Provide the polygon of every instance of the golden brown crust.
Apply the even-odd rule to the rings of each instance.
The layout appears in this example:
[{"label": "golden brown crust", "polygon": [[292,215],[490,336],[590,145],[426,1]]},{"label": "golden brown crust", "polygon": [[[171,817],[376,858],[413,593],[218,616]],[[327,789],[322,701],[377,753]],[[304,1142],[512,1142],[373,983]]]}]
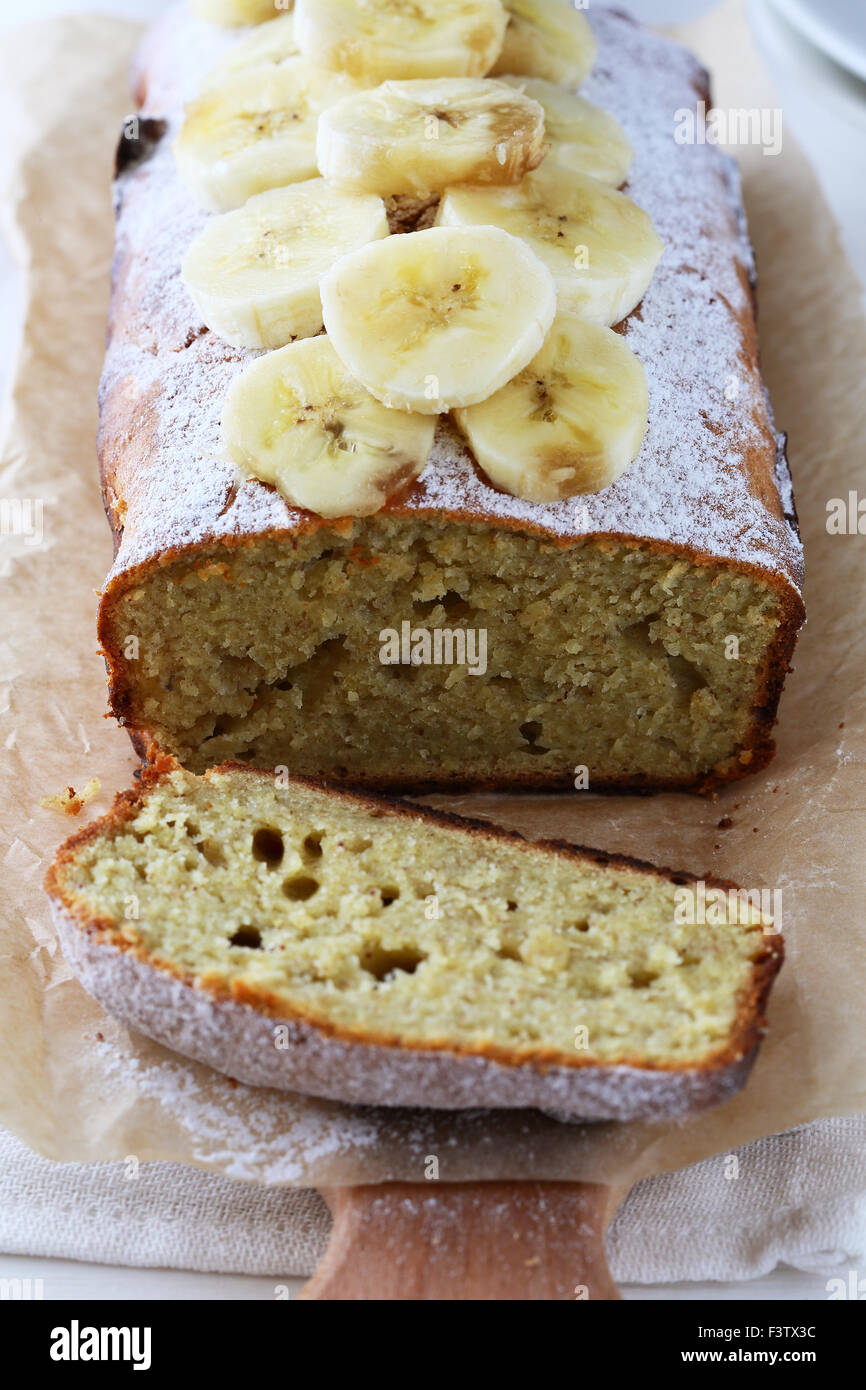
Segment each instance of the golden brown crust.
[{"label": "golden brown crust", "polygon": [[[379,1047],[483,1057],[513,1066],[528,1065],[573,1068],[607,1066],[671,1072],[695,1072],[694,1064],[675,1062],[663,1065],[627,1056],[607,1065],[597,1059],[542,1047],[507,1049],[488,1044],[469,1047],[445,1038],[415,1042],[372,1031],[341,1027],[312,1009],[292,1008],[272,992],[252,988],[240,981],[227,988],[222,982],[194,977],[121,934],[114,922],[90,917],[84,905],[65,887],[64,872],[82,846],[100,838],[116,834],[138,813],[149,792],[180,766],[170,756],[155,754],[153,763],[142,771],[139,786],[118,794],[112,810],[65,841],[45,877],[45,889],[82,931],[98,934],[103,941],[182,981],[210,993],[215,1000],[227,999],[246,1004],[270,1018],[307,1023],[326,1036]],[[365,791],[336,788],[317,778],[294,776],[288,782],[327,793],[338,800],[384,816],[414,820],[454,828],[482,842],[505,842],[531,853],[554,854],[572,861],[604,868],[632,870],[685,886],[699,882],[695,875],[656,866],[631,856],[612,854],[559,840],[529,841],[518,832],[408,802],[371,796]],[[771,987],[784,959],[783,937],[765,934],[751,977],[738,1002],[736,1018],[728,1040],[700,1064],[701,1071],[723,1070],[751,1054],[766,1030],[765,1010]],[[231,762],[204,773],[204,781],[228,771],[273,783],[273,774]],[[702,880],[708,889],[737,890],[737,884],[708,875]]]}]

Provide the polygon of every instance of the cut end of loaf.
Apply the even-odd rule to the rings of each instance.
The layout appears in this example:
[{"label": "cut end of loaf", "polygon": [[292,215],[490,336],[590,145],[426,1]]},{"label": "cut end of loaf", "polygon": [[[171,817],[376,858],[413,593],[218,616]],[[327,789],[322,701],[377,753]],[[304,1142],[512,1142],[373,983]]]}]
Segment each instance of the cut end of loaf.
[{"label": "cut end of loaf", "polygon": [[[226,766],[199,777],[175,768],[147,773],[144,790],[121,797],[113,813],[66,844],[48,878],[47,889],[92,954],[134,959],[211,999],[213,1009],[239,1006],[267,1021],[268,1083],[306,1089],[294,1052],[274,1053],[273,1022],[282,1019],[348,1046],[463,1062],[485,1059],[513,1072],[625,1068],[704,1075],[741,1065],[761,1035],[763,1002],[781,961],[781,944],[757,909],[743,905],[742,920],[716,925],[682,920],[682,894],[695,887],[686,877],[562,845],[533,845],[518,836],[414,808]],[[347,1097],[337,1076],[309,1087],[322,1094],[386,1104],[372,1067],[369,1083]],[[140,1027],[130,1000],[106,997],[101,1001]],[[265,1074],[238,1057],[234,1066],[217,1063],[245,1079]],[[418,1081],[413,1099],[401,1092],[394,1103],[430,1104]],[[470,1101],[439,1102],[485,1104],[483,1081]],[[151,1026],[145,1030],[176,1047],[177,1041]],[[283,1082],[275,1080],[274,1057],[283,1065]]]},{"label": "cut end of loaf", "polygon": [[[609,540],[563,546],[523,533],[467,525],[458,536],[447,522],[393,517],[310,531],[287,543],[284,535],[182,556],[112,591],[102,600],[101,635],[111,671],[113,708],[144,745],[149,739],[198,773],[228,759],[387,790],[574,785],[575,763],[585,767],[589,789],[703,789],[759,769],[773,754],[771,731],[797,623],[785,592],[758,576],[715,563],[692,564],[678,554]],[[430,641],[430,657],[410,658],[410,635]],[[402,649],[389,653],[384,634],[399,636]]]}]

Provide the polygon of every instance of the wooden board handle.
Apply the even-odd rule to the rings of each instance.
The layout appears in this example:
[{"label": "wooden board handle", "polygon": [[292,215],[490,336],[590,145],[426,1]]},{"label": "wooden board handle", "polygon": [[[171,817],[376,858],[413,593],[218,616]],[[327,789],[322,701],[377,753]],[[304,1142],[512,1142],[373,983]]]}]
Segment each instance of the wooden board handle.
[{"label": "wooden board handle", "polygon": [[603,1233],[628,1189],[598,1184],[529,1182],[456,1183],[419,1184],[399,1183],[327,1189],[322,1192],[335,1218],[330,1243],[316,1271],[299,1296],[307,1300],[441,1301],[464,1300],[615,1300],[620,1297],[607,1266]]}]

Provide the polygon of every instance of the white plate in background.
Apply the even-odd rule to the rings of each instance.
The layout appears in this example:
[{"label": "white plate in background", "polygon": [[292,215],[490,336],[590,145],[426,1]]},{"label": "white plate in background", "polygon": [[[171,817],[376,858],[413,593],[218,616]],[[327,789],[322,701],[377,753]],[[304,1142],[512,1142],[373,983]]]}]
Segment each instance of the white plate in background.
[{"label": "white plate in background", "polygon": [[774,4],[795,28],[812,43],[843,67],[866,81],[866,0],[772,0]]},{"label": "white plate in background", "polygon": [[866,82],[837,63],[807,39],[803,32],[786,19],[782,6],[785,0],[747,0],[747,12],[758,48],[785,100],[785,108],[794,107],[800,120],[805,120],[806,129],[801,132],[801,140],[808,145],[812,128],[823,127],[829,117],[841,118],[850,127],[849,138],[845,139],[844,127],[834,132],[822,132],[826,141],[833,140],[832,149],[826,142],[823,147],[823,157],[833,157],[841,147],[846,157],[856,162],[866,149],[856,127],[866,125]]},{"label": "white plate in background", "polygon": [[785,17],[777,0],[747,0],[749,19],[758,50],[768,68],[783,115],[783,130],[804,148],[838,222],[845,247],[864,288],[864,309],[866,305],[866,220],[863,216],[863,190],[866,186],[866,83],[839,65],[811,43]]}]

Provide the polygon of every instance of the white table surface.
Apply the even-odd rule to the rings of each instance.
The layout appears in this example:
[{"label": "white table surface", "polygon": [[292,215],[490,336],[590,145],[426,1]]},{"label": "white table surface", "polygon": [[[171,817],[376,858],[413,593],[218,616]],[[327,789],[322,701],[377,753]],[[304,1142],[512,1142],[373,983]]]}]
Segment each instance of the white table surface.
[{"label": "white table surface", "polygon": [[[274,1301],[277,1289],[287,1289],[292,1300],[301,1289],[305,1280],[192,1272],[158,1269],[143,1269],[81,1263],[75,1261],[0,1255],[0,1278],[42,1279],[44,1300],[101,1300],[190,1301],[203,1300]],[[620,1290],[624,1300],[671,1301],[687,1300],[826,1301],[826,1277],[783,1268],[765,1277],[742,1283],[686,1283],[649,1286],[621,1285]]]},{"label": "white table surface", "polygon": [[[849,256],[866,286],[866,218],[863,214],[863,190],[866,185],[866,85],[847,75],[809,47],[780,15],[770,0],[749,0],[750,14],[758,43],[775,80],[786,125],[809,154],[838,222]],[[0,1254],[0,1278],[42,1278],[45,1299],[266,1300],[275,1298],[275,1279],[110,1266]],[[622,1287],[623,1298],[639,1300],[825,1300],[825,1277],[780,1267],[770,1275],[747,1283],[712,1283]],[[0,0],[0,30],[30,20],[87,9],[149,19],[165,7],[171,0],[104,0],[85,5],[75,0]],[[6,248],[0,244],[0,380],[5,384],[14,358],[22,307],[20,279]],[[713,0],[615,0],[645,22],[682,22],[710,10]],[[303,1279],[282,1280],[293,1297],[303,1285]]]}]

